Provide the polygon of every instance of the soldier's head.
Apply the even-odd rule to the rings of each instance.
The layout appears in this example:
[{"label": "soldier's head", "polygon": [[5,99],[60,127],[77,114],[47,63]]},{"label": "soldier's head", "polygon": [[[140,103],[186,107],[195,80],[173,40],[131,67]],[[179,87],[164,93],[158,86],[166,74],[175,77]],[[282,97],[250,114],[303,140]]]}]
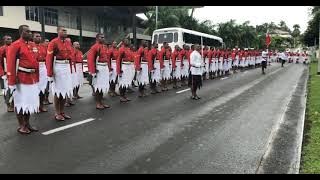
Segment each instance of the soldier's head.
[{"label": "soldier's head", "polygon": [[191,50],[194,50],[195,49],[195,45],[191,45]]},{"label": "soldier's head", "polygon": [[199,44],[195,44],[194,47],[195,50],[199,52],[201,51],[201,46]]},{"label": "soldier's head", "polygon": [[44,41],[44,45],[47,47],[49,43],[49,39],[45,39]]},{"label": "soldier's head", "polygon": [[130,40],[126,38],[123,40],[123,44],[126,46],[129,46],[130,45],[129,41]]},{"label": "soldier's head", "polygon": [[185,45],[185,50],[189,51],[188,50],[191,48],[187,45]]},{"label": "soldier's head", "polygon": [[34,32],[33,35],[33,42],[37,44],[39,44],[40,43],[42,38],[41,37],[40,33],[36,32]]},{"label": "soldier's head", "polygon": [[180,49],[179,45],[175,45],[175,50],[179,51]]},{"label": "soldier's head", "polygon": [[105,43],[104,42],[104,34],[100,33],[99,33],[97,34],[96,35],[96,42],[100,43],[101,44]]},{"label": "soldier's head", "polygon": [[168,50],[169,46],[167,42],[163,42],[163,46],[166,50],[167,48]]},{"label": "soldier's head", "polygon": [[157,49],[158,47],[158,43],[153,43],[153,47]]},{"label": "soldier's head", "polygon": [[112,42],[112,47],[115,48],[117,47],[117,42],[115,41]]},{"label": "soldier's head", "polygon": [[80,49],[80,43],[76,41],[74,42],[73,43],[73,47],[76,49]]},{"label": "soldier's head", "polygon": [[11,36],[7,35],[5,35],[4,37],[3,35],[3,40],[4,44],[8,46],[9,45],[12,43],[12,39]]},{"label": "soldier's head", "polygon": [[28,25],[20,25],[19,28],[19,33],[20,37],[26,41],[28,41],[32,40],[32,33]]},{"label": "soldier's head", "polygon": [[65,27],[63,26],[58,26],[57,29],[58,37],[62,38],[63,39],[67,37],[67,31]]}]

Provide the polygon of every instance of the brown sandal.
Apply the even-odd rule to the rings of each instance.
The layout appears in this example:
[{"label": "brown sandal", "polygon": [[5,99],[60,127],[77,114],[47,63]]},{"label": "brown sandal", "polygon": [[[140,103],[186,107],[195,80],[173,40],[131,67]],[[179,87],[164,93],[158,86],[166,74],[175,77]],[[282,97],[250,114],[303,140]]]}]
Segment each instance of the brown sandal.
[{"label": "brown sandal", "polygon": [[20,126],[17,130],[18,133],[25,135],[26,135],[31,133],[30,129],[29,131],[21,131],[21,130]]},{"label": "brown sandal", "polygon": [[61,113],[61,117],[62,116],[66,119],[70,119],[72,118],[64,113]]},{"label": "brown sandal", "polygon": [[60,121],[65,121],[65,119],[62,115],[56,114],[55,116],[55,120]]}]

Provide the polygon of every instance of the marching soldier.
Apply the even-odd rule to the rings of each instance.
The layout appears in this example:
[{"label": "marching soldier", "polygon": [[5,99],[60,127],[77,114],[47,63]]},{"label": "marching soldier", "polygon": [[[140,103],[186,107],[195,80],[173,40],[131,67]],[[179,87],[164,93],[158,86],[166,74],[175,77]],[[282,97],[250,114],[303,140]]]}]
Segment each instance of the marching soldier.
[{"label": "marching soldier", "polygon": [[[75,51],[73,47],[71,50],[71,56],[70,54],[71,62],[70,68],[71,70],[72,86],[73,89],[72,94],[74,93],[76,87],[78,82],[77,77],[76,66],[74,52]],[[75,105],[75,103],[72,98],[72,96],[67,96],[65,106],[68,107]],[[66,38],[66,41],[69,41],[71,45],[72,43],[70,38]]]},{"label": "marching soldier", "polygon": [[4,44],[1,48],[0,46],[0,68],[1,86],[2,86],[1,88],[3,91],[5,103],[7,104],[7,112],[14,112],[14,102],[9,102],[10,97],[11,99],[10,93],[8,93],[8,88],[7,69],[7,50],[8,46],[10,46],[12,42],[12,38],[9,36],[7,35],[3,37]]},{"label": "marching soldier", "polygon": [[[45,92],[45,96],[43,104],[46,105],[53,104],[53,103],[49,101],[49,94],[50,82],[47,82],[47,86]],[[45,39],[43,43],[43,44],[46,49],[46,53],[47,51],[48,45],[50,41],[48,40],[50,39]]]},{"label": "marching soldier", "polygon": [[134,68],[132,51],[130,49],[129,45],[129,41],[130,40],[126,39],[123,41],[123,45],[119,50],[119,55],[117,59],[117,69],[118,79],[120,94],[120,102],[126,102],[131,101],[128,97],[127,99],[126,92],[127,88],[130,86],[134,77]]},{"label": "marching soldier", "polygon": [[187,45],[185,43],[183,46],[183,50],[181,50],[180,55],[182,60],[181,64],[182,68],[181,73],[181,86],[186,86],[187,84],[188,77],[189,73],[189,67],[188,56],[188,52],[189,50]]},{"label": "marching soldier", "polygon": [[102,102],[104,92],[108,92],[109,88],[109,74],[110,76],[109,69],[111,69],[112,70],[110,66],[110,62],[109,61],[108,63],[106,46],[104,44],[104,35],[100,33],[99,32],[96,36],[96,43],[91,47],[89,52],[88,55],[88,67],[89,71],[92,76],[92,84],[94,88],[96,100],[96,109],[102,110],[106,108],[110,108],[110,106],[102,103],[104,102]]},{"label": "marching soldier", "polygon": [[181,88],[181,86],[179,85],[177,85],[177,81],[180,80],[181,76],[180,71],[181,73],[181,59],[177,59],[179,58],[180,47],[177,45],[175,47],[174,53],[173,51],[171,58],[172,62],[172,70],[173,74],[172,72],[173,80],[173,88]]},{"label": "marching soldier", "polygon": [[75,68],[77,76],[77,81],[78,79],[77,85],[74,90],[74,92],[73,94],[75,99],[79,99],[83,98],[79,96],[79,89],[83,84],[83,54],[80,50],[80,45],[77,41],[73,43],[74,52],[75,66],[76,66]]},{"label": "marching soldier", "polygon": [[110,46],[111,54],[111,64],[112,70],[110,76],[110,86],[109,95],[112,97],[120,95],[117,93],[116,92],[115,87],[116,89],[117,79],[118,79],[117,72],[117,66],[116,61],[118,58],[119,54],[119,50],[117,48],[117,42],[115,41],[113,41],[111,47]]},{"label": "marching soldier", "polygon": [[147,46],[147,42],[143,41],[142,41],[140,46],[137,52],[133,54],[136,54],[135,62],[136,78],[138,82],[139,90],[139,97],[144,97],[146,96],[145,89],[145,84],[146,86],[149,82],[148,60],[148,55],[149,51]]},{"label": "marching soldier", "polygon": [[47,112],[47,110],[44,106],[45,93],[47,86],[48,82],[47,77],[47,71],[45,61],[46,63],[46,57],[47,51],[45,46],[43,45],[45,44],[41,44],[41,37],[40,33],[37,33],[37,32],[33,34],[33,43],[30,43],[33,45],[32,49],[35,55],[35,57],[39,64],[39,82],[38,84],[40,92],[39,95],[40,98],[39,99],[40,104],[39,111],[42,112]]},{"label": "marching soldier", "polygon": [[161,74],[162,81],[161,82],[161,90],[164,91],[168,91],[167,84],[168,80],[171,78],[171,74],[170,63],[171,52],[169,48],[169,46],[167,42],[163,42],[163,46],[160,52],[159,53],[160,62]]},{"label": "marching soldier", "polygon": [[162,92],[157,88],[157,83],[159,83],[161,79],[161,75],[160,62],[160,54],[158,50],[158,44],[156,43],[154,43],[151,48],[148,55],[149,69],[148,67],[150,74],[150,82],[151,88],[153,95],[154,93],[158,93]]},{"label": "marching soldier", "polygon": [[73,92],[71,71],[72,59],[72,50],[73,50],[71,42],[67,40],[67,31],[64,26],[58,26],[57,29],[58,37],[57,37],[50,41],[49,45],[48,45],[46,61],[48,81],[52,83],[52,90],[54,97],[54,104],[56,113],[55,116],[55,120],[59,121],[63,121],[66,119],[71,119],[71,117],[64,112],[64,106],[66,102],[66,97],[71,97]]},{"label": "marching soldier", "polygon": [[203,78],[204,80],[208,80],[207,74],[209,73],[209,65],[208,50],[208,46],[205,46],[203,49],[203,56],[204,66],[203,70],[204,70],[203,74]]},{"label": "marching soldier", "polygon": [[32,39],[32,34],[28,25],[20,25],[19,28],[20,39],[14,42],[8,47],[7,61],[7,72],[8,82],[9,88],[15,102],[14,106],[19,125],[18,132],[22,134],[29,134],[34,131],[38,131],[37,128],[31,126],[29,122],[30,115],[39,111],[39,88],[37,83],[39,82],[39,65],[32,51],[33,47],[30,42]]}]

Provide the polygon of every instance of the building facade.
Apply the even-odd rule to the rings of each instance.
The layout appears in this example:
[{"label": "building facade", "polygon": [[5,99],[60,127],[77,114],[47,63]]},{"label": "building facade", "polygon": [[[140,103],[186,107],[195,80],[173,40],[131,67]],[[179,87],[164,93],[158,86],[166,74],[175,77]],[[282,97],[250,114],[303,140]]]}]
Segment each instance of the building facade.
[{"label": "building facade", "polygon": [[[119,42],[123,38],[133,31],[133,22],[136,21],[138,26],[141,21],[140,19],[133,20],[132,17],[136,18],[135,14],[139,12],[143,12],[147,9],[134,9],[130,7],[104,6],[99,7],[93,6],[86,7],[82,6],[0,6],[0,36],[7,34],[12,36],[15,40],[19,37],[17,29],[20,25],[24,24],[29,25],[31,30],[41,32],[44,28],[45,36],[49,40],[56,37],[56,30],[57,26],[61,25],[66,27],[70,38],[74,41],[80,41],[84,51],[88,49],[90,45],[94,43],[97,32],[104,33],[107,41],[111,41],[115,40]],[[137,31],[143,31],[139,27]],[[42,28],[42,22],[44,22],[44,26]]]}]

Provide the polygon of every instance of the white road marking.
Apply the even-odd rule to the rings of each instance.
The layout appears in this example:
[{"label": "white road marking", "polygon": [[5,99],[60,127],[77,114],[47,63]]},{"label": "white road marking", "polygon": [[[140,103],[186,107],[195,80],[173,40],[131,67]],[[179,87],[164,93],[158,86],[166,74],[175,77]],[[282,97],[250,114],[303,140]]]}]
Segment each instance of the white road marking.
[{"label": "white road marking", "polygon": [[64,126],[54,129],[41,133],[44,135],[49,135],[57,132],[62,131],[66,129],[68,129],[72,127],[80,125],[86,123],[90,122],[96,119],[93,118],[91,118],[78,122]]},{"label": "white road marking", "polygon": [[230,77],[223,77],[225,78],[221,78],[220,80],[228,79]]},{"label": "white road marking", "polygon": [[242,73],[247,73],[249,71],[245,71]]},{"label": "white road marking", "polygon": [[179,94],[180,93],[185,92],[190,90],[190,88],[187,88],[189,89],[185,89],[177,92],[175,92]]}]

